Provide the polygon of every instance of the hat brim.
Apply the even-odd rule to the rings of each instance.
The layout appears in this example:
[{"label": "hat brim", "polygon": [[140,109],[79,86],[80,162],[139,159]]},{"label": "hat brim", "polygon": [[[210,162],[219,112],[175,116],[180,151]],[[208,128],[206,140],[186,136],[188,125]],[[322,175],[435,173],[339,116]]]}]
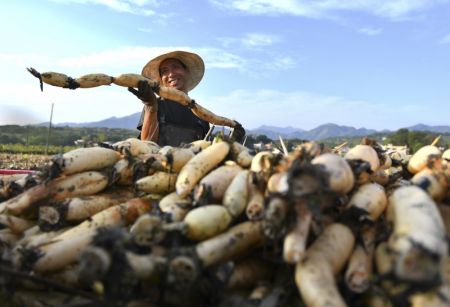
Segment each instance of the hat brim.
[{"label": "hat brim", "polygon": [[144,67],[141,74],[145,77],[161,82],[161,79],[159,69],[160,65],[164,60],[172,58],[176,59],[180,61],[187,67],[188,73],[188,77],[186,80],[186,90],[189,91],[196,87],[199,83],[203,77],[205,69],[204,63],[200,56],[196,54],[190,52],[182,51],[173,51],[156,57],[148,62]]}]

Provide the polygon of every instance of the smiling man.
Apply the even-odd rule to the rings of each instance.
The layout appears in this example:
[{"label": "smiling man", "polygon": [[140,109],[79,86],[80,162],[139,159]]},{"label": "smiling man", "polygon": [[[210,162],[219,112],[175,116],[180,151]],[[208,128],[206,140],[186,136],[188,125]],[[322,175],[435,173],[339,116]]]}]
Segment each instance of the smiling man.
[{"label": "smiling man", "polygon": [[[143,81],[139,83],[138,90],[128,89],[134,94],[145,104],[137,129],[141,131],[140,138],[143,140],[150,140],[156,142],[162,146],[167,145],[178,146],[182,143],[187,143],[204,138],[209,129],[209,123],[199,118],[195,115],[187,108],[174,101],[155,96],[154,92],[147,82]],[[174,51],[159,56],[149,61],[144,67],[142,71],[142,75],[153,80],[159,81],[162,86],[175,88],[187,94],[191,90],[200,82],[204,74],[205,68],[203,60],[196,54],[184,51]],[[242,127],[242,134],[245,135],[245,131]]]}]

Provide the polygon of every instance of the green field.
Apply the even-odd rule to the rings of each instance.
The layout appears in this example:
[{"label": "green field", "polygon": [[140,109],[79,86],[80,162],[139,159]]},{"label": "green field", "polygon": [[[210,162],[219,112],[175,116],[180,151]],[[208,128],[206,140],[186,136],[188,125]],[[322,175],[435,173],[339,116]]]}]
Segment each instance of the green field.
[{"label": "green field", "polygon": [[[74,142],[81,139],[86,146],[93,146],[101,142],[108,142],[113,143],[137,136],[137,130],[110,128],[97,128],[55,127],[51,128],[49,133],[48,127],[40,126],[31,126],[5,125],[0,127],[0,152],[14,154],[32,154],[41,155],[43,154],[52,155],[69,151],[77,147]],[[409,131],[405,128],[392,133],[379,133],[367,136],[381,144],[406,145],[410,148],[411,153],[415,152],[418,148],[431,143],[440,134],[433,132]],[[347,142],[349,147],[360,143],[362,137],[337,137],[318,141],[331,147]],[[253,136],[249,134],[245,145],[251,149],[255,143],[266,143],[273,142],[276,147],[281,148],[279,140],[270,140],[267,136],[263,135]],[[442,134],[438,145],[444,148],[450,148],[450,134]],[[289,140],[283,140],[289,148],[293,148],[296,144],[306,141],[297,139],[291,139]]]}]

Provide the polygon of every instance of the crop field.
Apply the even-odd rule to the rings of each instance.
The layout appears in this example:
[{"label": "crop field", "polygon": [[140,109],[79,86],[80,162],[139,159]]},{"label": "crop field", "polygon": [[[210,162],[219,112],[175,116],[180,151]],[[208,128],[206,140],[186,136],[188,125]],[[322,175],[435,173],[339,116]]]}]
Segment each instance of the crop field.
[{"label": "crop field", "polygon": [[17,153],[0,153],[0,169],[23,170],[35,170],[46,164],[50,160],[50,156],[39,154]]},{"label": "crop field", "polygon": [[22,144],[0,144],[0,169],[21,170],[35,170],[45,165],[50,160],[52,156],[66,152],[67,152],[76,148],[75,146],[50,146],[46,147],[45,145],[32,145],[26,146]]}]

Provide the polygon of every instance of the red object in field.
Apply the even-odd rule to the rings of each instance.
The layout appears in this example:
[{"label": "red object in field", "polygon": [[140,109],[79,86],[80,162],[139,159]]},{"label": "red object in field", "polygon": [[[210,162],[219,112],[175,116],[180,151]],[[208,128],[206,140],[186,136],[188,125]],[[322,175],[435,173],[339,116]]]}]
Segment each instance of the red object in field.
[{"label": "red object in field", "polygon": [[16,170],[4,169],[0,169],[0,175],[7,175],[24,174],[29,174],[35,172],[32,170]]}]

